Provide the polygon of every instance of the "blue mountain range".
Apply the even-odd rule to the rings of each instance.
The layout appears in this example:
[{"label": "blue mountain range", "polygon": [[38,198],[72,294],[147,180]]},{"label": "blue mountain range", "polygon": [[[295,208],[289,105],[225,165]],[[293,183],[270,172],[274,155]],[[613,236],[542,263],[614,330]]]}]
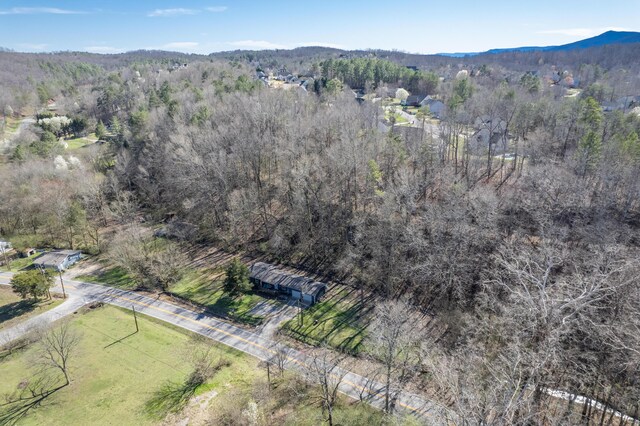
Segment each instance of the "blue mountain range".
[{"label": "blue mountain range", "polygon": [[511,48],[493,49],[483,52],[451,53],[442,53],[439,55],[446,56],[455,57],[474,56],[484,54],[496,54],[510,52],[552,51],[566,51],[609,45],[619,44],[640,43],[640,32],[608,31],[600,35],[575,42],[567,44],[555,46],[530,46]]}]

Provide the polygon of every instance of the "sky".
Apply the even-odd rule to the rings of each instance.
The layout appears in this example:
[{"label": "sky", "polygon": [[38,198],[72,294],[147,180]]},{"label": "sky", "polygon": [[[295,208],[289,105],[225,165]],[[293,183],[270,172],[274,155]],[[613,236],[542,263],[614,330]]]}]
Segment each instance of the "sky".
[{"label": "sky", "polygon": [[0,46],[22,52],[83,51],[98,53],[116,53],[141,49],[155,49],[207,54],[212,52],[241,49],[270,49],[317,45],[349,49],[392,49],[415,53],[474,52],[497,48],[556,45],[568,43],[596,35],[608,30],[640,31],[640,0],[460,0],[456,1],[446,0],[323,0],[312,2],[281,0],[213,0],[209,1],[165,0],[157,1],[133,0],[94,1],[90,0],[0,0]]}]

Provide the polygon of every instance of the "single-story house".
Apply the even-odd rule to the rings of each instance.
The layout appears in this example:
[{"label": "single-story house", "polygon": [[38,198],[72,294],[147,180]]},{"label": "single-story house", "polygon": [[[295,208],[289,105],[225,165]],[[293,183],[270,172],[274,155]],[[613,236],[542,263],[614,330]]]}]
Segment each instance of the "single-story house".
[{"label": "single-story house", "polygon": [[292,298],[308,304],[315,304],[326,292],[329,287],[325,284],[306,277],[287,273],[277,268],[273,265],[261,262],[256,262],[251,266],[250,273],[250,281],[257,290],[261,290],[279,293],[288,295]]},{"label": "single-story house", "polygon": [[81,259],[81,251],[73,250],[60,250],[62,251],[57,251],[45,253],[34,260],[33,265],[39,268],[55,269],[57,271],[63,271]]}]

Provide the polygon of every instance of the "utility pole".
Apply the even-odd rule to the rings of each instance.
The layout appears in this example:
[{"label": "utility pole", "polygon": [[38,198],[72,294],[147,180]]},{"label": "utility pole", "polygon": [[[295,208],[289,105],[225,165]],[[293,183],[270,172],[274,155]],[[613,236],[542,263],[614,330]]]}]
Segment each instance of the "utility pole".
[{"label": "utility pole", "polygon": [[66,294],[65,290],[64,285],[62,274],[62,270],[59,269],[58,271],[63,294],[63,299],[66,299]]},{"label": "utility pole", "polygon": [[135,307],[133,304],[132,307],[134,318],[136,330],[136,334],[139,330],[137,318]]}]

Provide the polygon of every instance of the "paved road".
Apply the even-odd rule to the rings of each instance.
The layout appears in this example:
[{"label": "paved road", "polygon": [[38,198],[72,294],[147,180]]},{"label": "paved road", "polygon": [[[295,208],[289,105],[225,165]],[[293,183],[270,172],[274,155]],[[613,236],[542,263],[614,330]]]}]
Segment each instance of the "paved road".
[{"label": "paved road", "polygon": [[[280,346],[268,338],[213,317],[174,305],[170,303],[136,293],[73,280],[65,280],[65,288],[70,296],[68,300],[54,309],[27,321],[33,324],[52,321],[73,312],[86,303],[98,301],[129,309],[135,308],[136,311],[197,333],[244,352],[263,360],[271,359]],[[384,386],[354,373],[343,370],[334,370],[336,376],[344,376],[339,390],[352,398],[359,399],[362,394],[371,405],[382,408],[384,404]],[[443,409],[431,402],[409,393],[403,393],[397,398],[396,406],[419,416],[429,425],[445,424]],[[303,372],[311,359],[304,352],[286,347],[287,359],[286,368]],[[17,326],[2,332],[8,342],[29,331],[29,326]],[[11,273],[0,273],[0,284],[6,284],[10,279]],[[54,291],[61,290],[54,287]]]}]

